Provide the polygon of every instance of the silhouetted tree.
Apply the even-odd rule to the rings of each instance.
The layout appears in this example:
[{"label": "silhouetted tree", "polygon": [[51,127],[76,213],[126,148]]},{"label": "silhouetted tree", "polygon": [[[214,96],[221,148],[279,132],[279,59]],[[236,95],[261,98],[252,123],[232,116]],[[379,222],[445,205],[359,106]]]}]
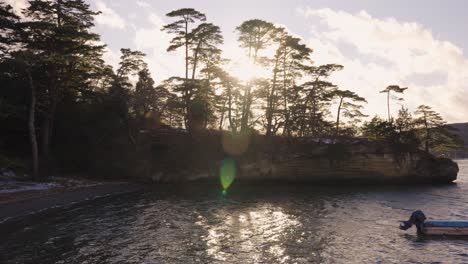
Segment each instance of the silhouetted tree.
[{"label": "silhouetted tree", "polygon": [[407,108],[402,107],[398,113],[398,117],[394,120],[395,127],[399,135],[399,141],[403,144],[408,146],[408,150],[413,150],[419,147],[420,143],[419,139],[417,138],[416,129],[416,123],[410,112],[409,112]]},{"label": "silhouetted tree", "polygon": [[43,116],[41,129],[42,135],[42,149],[44,156],[48,159],[50,155],[50,143],[57,106],[65,96],[85,87],[89,87],[87,80],[89,68],[98,65],[95,60],[101,58],[104,46],[95,44],[99,41],[100,36],[89,31],[94,26],[93,19],[100,13],[90,10],[89,5],[82,0],[32,0],[24,11],[26,19],[23,23],[24,35],[22,40],[28,50],[40,56],[42,69],[47,78],[37,82],[37,87],[41,87],[42,109]]},{"label": "silhouetted tree", "polygon": [[371,120],[364,123],[361,129],[363,136],[371,140],[380,141],[393,142],[396,137],[396,130],[394,125],[392,121],[385,120],[375,115]]},{"label": "silhouetted tree", "polygon": [[[179,19],[174,22],[166,25],[161,29],[175,35],[175,37],[171,40],[171,44],[166,51],[174,51],[181,47],[185,47],[185,74],[183,94],[185,105],[186,116],[185,118],[186,128],[190,130],[191,120],[188,118],[191,116],[190,109],[192,93],[189,83],[189,62],[190,60],[189,51],[194,44],[193,38],[196,32],[192,32],[189,26],[199,21],[206,21],[206,17],[203,13],[191,8],[184,8],[172,11],[165,15],[169,17]],[[197,32],[206,32],[205,29],[211,26],[201,27]],[[207,31],[209,32],[213,32],[213,27]],[[195,66],[193,70],[195,73]]]},{"label": "silhouetted tree", "polygon": [[435,111],[430,107],[425,105],[420,105],[415,112],[415,114],[417,117],[415,121],[419,129],[419,133],[421,141],[424,145],[424,149],[428,152],[431,150],[442,151],[450,149],[454,149],[459,148],[463,146],[463,141],[455,134],[451,133],[452,128],[446,125],[446,121],[442,117],[440,114]]},{"label": "silhouetted tree", "polygon": [[[226,118],[228,122],[228,129],[234,133],[238,132],[238,128],[240,127],[240,111],[241,97],[240,90],[243,88],[240,83],[239,80],[232,76],[227,72],[221,69],[217,72],[217,76],[219,79],[219,83],[220,93],[218,98],[222,103],[220,119],[220,130],[223,126],[223,122],[224,118]],[[228,115],[225,117],[225,113]]]},{"label": "silhouetted tree", "polygon": [[20,33],[20,19],[18,15],[14,13],[13,9],[10,5],[0,2],[0,56],[5,57],[10,55],[11,50],[16,48],[16,46],[20,41],[19,37]]},{"label": "silhouetted tree", "polygon": [[[312,49],[284,28],[260,19],[247,20],[236,28],[239,44],[245,51],[251,64],[271,72],[268,77],[255,76],[244,84],[226,70],[227,59],[223,58],[221,46],[224,40],[219,27],[206,21],[206,15],[192,8],[178,9],[167,14],[173,21],[161,28],[173,36],[167,51],[184,50],[185,73],[156,84],[144,59],[145,53],[128,49],[121,49],[120,63],[115,70],[103,61],[103,53],[105,45],[101,44],[99,35],[93,33],[94,19],[100,13],[92,11],[84,0],[31,0],[20,17],[14,13],[12,7],[1,1],[0,6],[0,119],[2,126],[0,142],[2,152],[17,148],[19,157],[31,152],[32,160],[32,175],[37,178],[39,169],[51,167],[51,157],[59,163],[88,169],[99,157],[112,156],[120,166],[121,156],[113,157],[113,153],[133,155],[148,146],[139,132],[158,128],[187,129],[191,134],[196,129],[211,129],[228,130],[233,133],[255,130],[265,133],[270,143],[273,135],[327,137],[334,135],[353,136],[358,132],[357,124],[364,115],[360,109],[367,100],[353,92],[340,90],[330,79],[331,74],[344,67],[336,64],[314,65],[311,59]],[[381,141],[398,152],[418,151],[422,147],[428,151],[441,151],[460,146],[460,141],[438,113],[426,106],[420,106],[413,117],[406,108],[401,108],[395,120],[391,116],[390,101],[407,89],[393,84],[380,92],[387,93],[388,121],[375,117],[362,125],[362,135],[372,140]],[[331,110],[336,101],[336,121],[332,120]]]},{"label": "silhouetted tree", "polygon": [[[239,35],[238,40],[240,42],[240,46],[246,49],[248,57],[255,66],[259,61],[259,52],[272,44],[272,40],[275,32],[275,28],[273,24],[259,19],[252,19],[244,22],[239,26],[236,29]],[[247,131],[249,123],[249,118],[251,115],[251,111],[252,97],[251,93],[252,87],[248,83],[246,89],[243,95],[241,129],[242,132]]]},{"label": "silhouetted tree", "polygon": [[136,144],[136,140],[132,128],[130,115],[131,107],[131,103],[133,94],[132,90],[133,86],[131,82],[131,77],[137,74],[141,71],[147,68],[147,66],[143,59],[145,54],[139,51],[131,51],[133,50],[123,48],[121,51],[119,66],[113,79],[109,92],[111,98],[118,115],[121,119],[121,123],[126,127],[129,140],[134,144]]},{"label": "silhouetted tree", "polygon": [[138,80],[135,86],[134,96],[133,97],[134,111],[138,119],[143,119],[151,113],[157,112],[158,102],[158,98],[156,92],[155,84],[152,78],[148,69],[144,68],[138,72]]},{"label": "silhouetted tree", "polygon": [[195,79],[196,71],[199,60],[199,57],[211,57],[211,54],[220,54],[221,50],[217,47],[223,43],[223,36],[221,35],[221,31],[219,27],[214,25],[211,23],[202,23],[197,27],[190,33],[190,37],[191,41],[195,43],[192,48],[192,81]]},{"label": "silhouetted tree", "polygon": [[[387,93],[387,104],[388,116],[388,120],[392,119],[391,118],[390,109],[390,96],[391,92],[399,93],[403,93],[406,89],[408,89],[407,87],[403,88],[398,86],[399,85],[389,85],[391,86],[387,86],[384,90],[380,91],[380,93]],[[400,100],[403,98],[397,98]]]},{"label": "silhouetted tree", "polygon": [[[291,124],[290,119],[290,105],[289,100],[291,96],[291,90],[294,86],[296,79],[302,76],[301,74],[304,67],[303,62],[310,60],[310,55],[313,51],[305,45],[300,43],[300,39],[289,35],[284,28],[277,28],[274,34],[273,40],[277,45],[276,53],[273,59],[273,76],[271,84],[268,88],[266,114],[267,123],[266,130],[266,135],[269,136],[272,132],[272,125],[273,117],[275,114],[279,114],[278,107],[282,106],[283,132],[286,136],[291,134],[290,128]],[[282,88],[279,94],[277,88],[280,76],[282,79],[281,84]]]},{"label": "silhouetted tree", "polygon": [[[20,76],[26,77],[27,85],[29,89],[29,102],[27,122],[28,132],[31,147],[32,175],[33,179],[39,180],[39,155],[35,123],[36,121],[37,89],[33,79],[33,68],[38,66],[36,62],[37,58],[33,53],[24,49],[23,39],[24,35],[22,23],[18,15],[15,14],[12,7],[0,2],[0,65],[9,69],[9,71],[4,71],[3,73],[10,76],[17,70]],[[15,115],[18,107],[1,98],[0,101],[0,117],[7,117]]]},{"label": "silhouetted tree", "polygon": [[305,68],[306,76],[313,80],[296,87],[297,96],[294,100],[295,103],[294,108],[295,113],[293,113],[295,122],[301,136],[307,134],[316,137],[321,133],[323,135],[329,125],[325,118],[329,113],[329,109],[332,97],[328,95],[336,89],[337,86],[326,80],[332,73],[343,68],[343,66],[335,64],[325,64],[327,65],[314,66]]},{"label": "silhouetted tree", "polygon": [[329,96],[338,98],[339,103],[338,104],[336,124],[336,135],[340,135],[339,134],[340,115],[342,111],[344,116],[353,119],[367,116],[360,111],[363,107],[358,103],[368,103],[364,98],[359,96],[355,93],[351,91],[347,90],[334,90]]},{"label": "silhouetted tree", "polygon": [[163,113],[163,118],[165,122],[169,125],[173,127],[182,128],[187,128],[187,123],[186,104],[185,97],[179,95],[184,93],[185,87],[185,82],[184,78],[176,77],[172,77],[163,81],[161,85],[159,85],[169,93],[166,104],[166,113]]}]

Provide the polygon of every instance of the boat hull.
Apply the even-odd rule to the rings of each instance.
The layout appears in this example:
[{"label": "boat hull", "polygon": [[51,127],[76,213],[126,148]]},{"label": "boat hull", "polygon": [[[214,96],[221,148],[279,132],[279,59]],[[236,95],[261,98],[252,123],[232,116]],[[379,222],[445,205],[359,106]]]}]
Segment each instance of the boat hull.
[{"label": "boat hull", "polygon": [[424,223],[424,226],[422,232],[427,235],[447,235],[464,236],[468,236],[468,222],[438,221],[428,221]]},{"label": "boat hull", "polygon": [[468,236],[468,228],[448,227],[429,227],[423,229],[423,233],[427,235],[447,235],[464,236]]}]

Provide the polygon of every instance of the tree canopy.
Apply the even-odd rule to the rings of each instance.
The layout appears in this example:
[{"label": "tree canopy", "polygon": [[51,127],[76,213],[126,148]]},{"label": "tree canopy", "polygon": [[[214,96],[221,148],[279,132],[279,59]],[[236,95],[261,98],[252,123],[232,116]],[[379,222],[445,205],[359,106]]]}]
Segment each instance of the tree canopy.
[{"label": "tree canopy", "polygon": [[[345,67],[334,63],[318,65],[312,60],[313,48],[283,27],[271,22],[259,19],[251,19],[240,23],[235,29],[238,43],[250,64],[265,71],[264,75],[243,80],[226,66],[233,62],[224,57],[223,50],[224,38],[221,28],[208,20],[206,15],[192,8],[183,8],[166,13],[171,22],[160,28],[172,36],[167,52],[183,50],[185,67],[171,77],[156,84],[154,77],[159,72],[151,72],[143,52],[123,47],[117,68],[113,69],[103,58],[104,48],[99,35],[93,32],[94,18],[100,15],[83,0],[30,0],[21,17],[6,3],[0,3],[0,80],[3,85],[0,91],[0,121],[6,128],[1,131],[0,143],[6,151],[12,150],[32,156],[31,166],[35,175],[52,168],[58,160],[71,166],[79,166],[77,160],[89,163],[86,148],[96,149],[96,153],[110,153],[109,149],[123,145],[138,151],[141,139],[148,133],[166,129],[195,135],[198,131],[213,130],[228,131],[233,134],[242,133],[263,133],[269,138],[276,136],[321,138],[366,137],[370,140],[385,141],[412,149],[422,148],[427,151],[439,151],[458,147],[460,143],[441,116],[429,106],[422,105],[412,114],[405,108],[400,109],[397,119],[391,118],[390,103],[393,94],[402,94],[407,88],[392,84],[379,92],[387,94],[388,120],[376,117],[368,121],[362,107],[368,101],[358,94],[360,89],[344,90],[332,80],[333,75]],[[76,155],[63,155],[66,151],[63,147],[73,141]]]}]

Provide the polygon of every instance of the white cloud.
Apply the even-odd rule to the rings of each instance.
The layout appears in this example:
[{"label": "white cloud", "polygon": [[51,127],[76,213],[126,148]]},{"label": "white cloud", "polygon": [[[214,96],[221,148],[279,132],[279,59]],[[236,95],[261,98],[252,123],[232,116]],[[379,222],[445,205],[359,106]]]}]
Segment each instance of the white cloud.
[{"label": "white cloud", "polygon": [[[343,88],[353,90],[368,98],[367,113],[385,116],[385,97],[377,92],[391,84],[397,84],[410,87],[405,95],[405,106],[413,109],[422,104],[430,105],[447,119],[452,122],[468,121],[468,98],[460,96],[467,93],[466,84],[468,80],[468,62],[464,56],[462,49],[452,43],[435,38],[430,30],[417,23],[401,22],[393,18],[380,19],[372,17],[365,10],[356,14],[328,9],[299,9],[299,13],[307,18],[320,20],[319,26],[310,27],[312,36],[308,41],[309,45],[314,49],[313,59],[319,64],[328,63],[338,63],[345,66],[344,70],[334,75],[333,80]],[[346,47],[351,47],[356,54],[352,54]],[[398,109],[399,105],[392,105],[394,112]]]},{"label": "white cloud", "polygon": [[171,36],[165,32],[161,31],[161,29],[166,23],[161,17],[154,13],[150,13],[148,17],[149,27],[137,27],[134,39],[134,43],[137,50],[141,50],[147,54],[147,62],[155,80],[158,82],[175,75],[182,75],[184,72],[184,57],[181,51],[169,52],[165,51],[170,44]]},{"label": "white cloud", "polygon": [[141,7],[144,8],[150,8],[151,6],[151,4],[145,1],[136,1],[136,4]]},{"label": "white cloud", "polygon": [[124,29],[126,25],[124,20],[115,11],[109,7],[103,2],[101,1],[97,1],[96,4],[96,8],[97,10],[102,12],[100,15],[96,16],[96,20],[97,24],[108,26],[112,28]]}]

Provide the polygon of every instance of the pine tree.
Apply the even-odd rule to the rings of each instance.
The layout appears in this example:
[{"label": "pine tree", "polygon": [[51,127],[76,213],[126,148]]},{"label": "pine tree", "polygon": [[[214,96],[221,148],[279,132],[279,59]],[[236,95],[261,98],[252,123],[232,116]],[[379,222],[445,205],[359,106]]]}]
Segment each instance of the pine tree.
[{"label": "pine tree", "polygon": [[[274,115],[278,112],[277,108],[281,106],[282,110],[283,128],[283,133],[289,135],[291,134],[290,128],[291,124],[290,119],[291,114],[289,109],[290,105],[289,101],[292,87],[294,86],[296,78],[301,77],[304,61],[310,60],[310,55],[313,51],[305,45],[300,43],[300,39],[289,35],[284,28],[277,28],[274,36],[274,40],[278,45],[273,62],[273,75],[272,82],[269,89],[267,97],[266,118],[267,119],[266,134],[268,137],[272,132],[272,123]],[[280,85],[282,90],[277,89]]]},{"label": "pine tree", "polygon": [[148,69],[144,68],[138,72],[138,80],[135,86],[135,90],[133,96],[133,108],[136,115],[137,119],[142,119],[146,117],[151,113],[157,110],[158,104],[157,106],[158,100],[156,92],[154,80],[152,78]]},{"label": "pine tree", "polygon": [[312,80],[304,83],[296,88],[297,95],[294,101],[295,102],[293,115],[294,117],[295,126],[298,130],[298,134],[302,136],[307,134],[313,137],[324,136],[330,128],[330,123],[325,120],[330,111],[331,100],[330,93],[336,89],[336,85],[326,80],[333,72],[340,70],[344,67],[336,64],[325,64],[327,65],[314,66],[305,68],[306,74]]},{"label": "pine tree", "polygon": [[47,160],[50,156],[50,145],[57,106],[65,96],[75,94],[84,87],[89,87],[88,78],[88,70],[91,65],[96,65],[96,59],[101,58],[104,46],[97,44],[100,36],[89,31],[94,26],[93,19],[100,13],[90,10],[89,5],[82,0],[32,0],[29,7],[25,9],[24,14],[27,19],[22,24],[24,31],[22,41],[25,45],[26,49],[41,58],[40,64],[46,78],[36,82],[42,98],[45,99],[41,103],[43,116],[41,129],[42,135],[42,152]]},{"label": "pine tree", "polygon": [[[34,54],[23,49],[21,38],[24,34],[19,16],[15,14],[12,7],[3,3],[0,3],[0,64],[7,67],[12,66],[20,71],[20,75],[25,76],[29,89],[29,98],[30,96],[28,111],[28,125],[29,139],[31,147],[32,167],[32,176],[35,180],[39,179],[39,157],[35,122],[36,122],[37,89],[33,79],[33,73],[34,62],[37,58]],[[0,99],[0,111],[2,114],[7,116],[11,114],[10,112],[16,112],[13,107],[3,106]],[[5,113],[2,112],[6,109]]]},{"label": "pine tree", "polygon": [[[398,93],[404,93],[404,91],[408,89],[407,87],[403,88],[398,86],[399,85],[389,85],[383,90],[379,92],[382,93],[387,93],[387,104],[388,116],[388,120],[391,120],[390,107],[390,100],[391,92]],[[398,98],[398,100],[402,100],[402,98]]]},{"label": "pine tree", "polygon": [[[259,52],[271,45],[276,30],[273,24],[259,19],[252,19],[244,22],[239,26],[236,29],[239,35],[238,40],[241,47],[247,49],[248,58],[250,59],[255,66],[260,62],[259,57]],[[252,95],[252,89],[251,84],[247,84],[246,90],[243,95],[242,109],[241,130],[242,132],[246,132],[249,126],[249,120],[251,115]]]},{"label": "pine tree", "polygon": [[431,150],[440,151],[459,148],[463,146],[463,141],[456,135],[450,132],[451,127],[447,126],[445,121],[440,114],[435,111],[430,107],[425,105],[420,105],[415,112],[415,114],[417,117],[415,121],[418,126],[419,130],[419,134],[425,150],[427,153]]},{"label": "pine tree", "polygon": [[14,13],[13,9],[10,5],[0,2],[0,57],[4,58],[10,55],[16,44],[20,42],[19,36],[20,34],[20,19],[18,15]]},{"label": "pine tree", "polygon": [[333,98],[337,98],[339,102],[338,103],[337,115],[336,124],[336,130],[335,134],[338,136],[339,135],[340,115],[342,114],[346,117],[353,119],[364,117],[366,116],[361,112],[362,106],[358,103],[367,103],[367,101],[362,97],[351,91],[347,90],[338,90],[333,91],[329,96]]},{"label": "pine tree", "polygon": [[[182,47],[185,49],[185,73],[183,93],[183,97],[185,105],[185,127],[191,131],[191,122],[190,118],[191,114],[191,100],[193,95],[192,88],[189,83],[189,65],[190,59],[189,50],[193,48],[194,42],[193,38],[195,34],[190,28],[190,26],[198,21],[206,21],[206,17],[203,13],[191,8],[184,8],[172,11],[165,15],[169,17],[179,19],[174,22],[166,25],[161,29],[176,36],[171,40],[171,44],[166,51],[174,51]],[[196,66],[193,70],[193,75],[195,75]],[[200,28],[198,32],[202,31]]]}]

